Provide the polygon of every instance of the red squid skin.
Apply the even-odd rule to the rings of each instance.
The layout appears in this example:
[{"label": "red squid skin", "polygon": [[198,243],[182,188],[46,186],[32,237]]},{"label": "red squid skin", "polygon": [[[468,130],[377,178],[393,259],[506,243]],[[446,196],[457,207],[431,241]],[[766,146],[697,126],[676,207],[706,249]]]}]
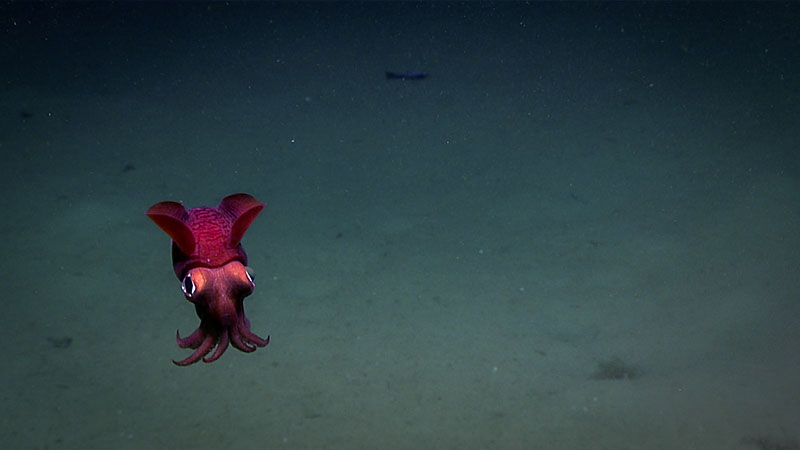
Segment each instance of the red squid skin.
[{"label": "red squid skin", "polygon": [[[244,311],[243,300],[252,293],[255,285],[247,266],[247,256],[240,242],[245,232],[266,205],[247,194],[240,193],[226,196],[217,207],[198,207],[187,210],[180,203],[169,201],[157,203],[147,210],[146,215],[172,238],[172,255],[174,272],[182,284],[182,288],[187,299],[194,304],[201,325],[190,335],[182,339],[178,333],[176,339],[179,347],[194,349],[193,353],[184,360],[172,362],[182,367],[201,361],[208,363],[217,360],[230,345],[244,352],[252,352],[269,344],[269,336],[265,339],[253,333]],[[215,348],[213,354],[206,356]]]}]

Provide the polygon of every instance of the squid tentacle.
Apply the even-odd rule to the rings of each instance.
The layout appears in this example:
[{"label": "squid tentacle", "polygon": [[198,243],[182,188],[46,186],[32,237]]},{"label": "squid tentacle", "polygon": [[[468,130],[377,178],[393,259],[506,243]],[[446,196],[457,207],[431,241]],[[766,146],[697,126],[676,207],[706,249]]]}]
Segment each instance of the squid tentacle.
[{"label": "squid tentacle", "polygon": [[206,358],[205,355],[202,359],[204,363],[209,363],[219,359],[228,347],[229,343],[229,332],[224,329],[219,338],[219,342],[215,351],[210,357]]},{"label": "squid tentacle", "polygon": [[181,348],[186,348],[197,349],[204,340],[205,334],[201,328],[197,328],[191,335],[181,339],[179,329],[176,334],[177,345]]},{"label": "squid tentacle", "polygon": [[257,347],[249,344],[249,343],[242,339],[242,335],[240,333],[240,329],[231,328],[230,332],[231,336],[231,340],[234,347],[243,352],[249,353],[255,351]]},{"label": "squid tentacle", "polygon": [[197,349],[188,357],[186,359],[179,361],[174,361],[172,362],[179,366],[184,366],[192,364],[198,361],[202,358],[209,353],[216,343],[217,339],[214,335],[206,335],[204,339]]}]

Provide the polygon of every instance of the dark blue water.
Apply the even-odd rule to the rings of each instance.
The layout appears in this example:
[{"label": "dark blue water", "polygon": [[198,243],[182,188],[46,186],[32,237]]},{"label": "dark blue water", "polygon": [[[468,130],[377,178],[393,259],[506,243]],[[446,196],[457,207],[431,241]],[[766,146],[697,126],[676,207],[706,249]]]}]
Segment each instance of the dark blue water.
[{"label": "dark blue water", "polygon": [[[10,448],[524,449],[800,449],[800,326],[800,155],[800,5],[795,3],[336,3],[43,4],[13,3],[0,6],[0,204],[3,364],[0,377],[0,439]],[[234,192],[247,192],[269,205],[243,238],[258,285],[245,303],[254,333],[271,336],[270,346],[247,355],[231,348],[215,363],[176,368],[171,362],[189,355],[173,341],[176,328],[186,337],[199,323],[171,269],[169,238],[143,215],[149,206],[164,199],[208,207]],[[422,80],[386,79],[385,71],[428,73]]]}]

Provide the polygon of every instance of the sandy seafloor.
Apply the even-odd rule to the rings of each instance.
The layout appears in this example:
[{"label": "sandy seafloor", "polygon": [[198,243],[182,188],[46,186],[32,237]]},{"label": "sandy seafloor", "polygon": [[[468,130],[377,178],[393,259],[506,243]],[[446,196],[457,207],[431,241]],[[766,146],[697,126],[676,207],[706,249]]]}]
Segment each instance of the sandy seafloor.
[{"label": "sandy seafloor", "polygon": [[[298,4],[2,4],[0,139],[2,277],[0,431],[3,448],[26,449],[424,449],[799,449],[800,430],[800,4]],[[199,322],[171,269],[168,237],[142,213],[162,199],[209,207],[233,192],[246,192],[270,204],[243,238],[258,285],[245,304],[255,333],[271,336],[271,345],[248,355],[230,348],[218,362],[177,368],[170,362],[190,354],[175,345],[174,332],[191,333]],[[423,81],[385,80],[384,70],[425,70],[430,75]]]}]

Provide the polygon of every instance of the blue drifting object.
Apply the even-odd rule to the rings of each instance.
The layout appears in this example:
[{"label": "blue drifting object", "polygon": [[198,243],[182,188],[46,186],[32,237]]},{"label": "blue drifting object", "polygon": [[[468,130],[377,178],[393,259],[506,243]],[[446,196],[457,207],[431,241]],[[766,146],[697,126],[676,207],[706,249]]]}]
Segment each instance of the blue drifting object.
[{"label": "blue drifting object", "polygon": [[428,77],[428,73],[420,71],[413,71],[397,72],[385,71],[386,79],[391,79],[414,80],[420,80],[424,79]]}]

